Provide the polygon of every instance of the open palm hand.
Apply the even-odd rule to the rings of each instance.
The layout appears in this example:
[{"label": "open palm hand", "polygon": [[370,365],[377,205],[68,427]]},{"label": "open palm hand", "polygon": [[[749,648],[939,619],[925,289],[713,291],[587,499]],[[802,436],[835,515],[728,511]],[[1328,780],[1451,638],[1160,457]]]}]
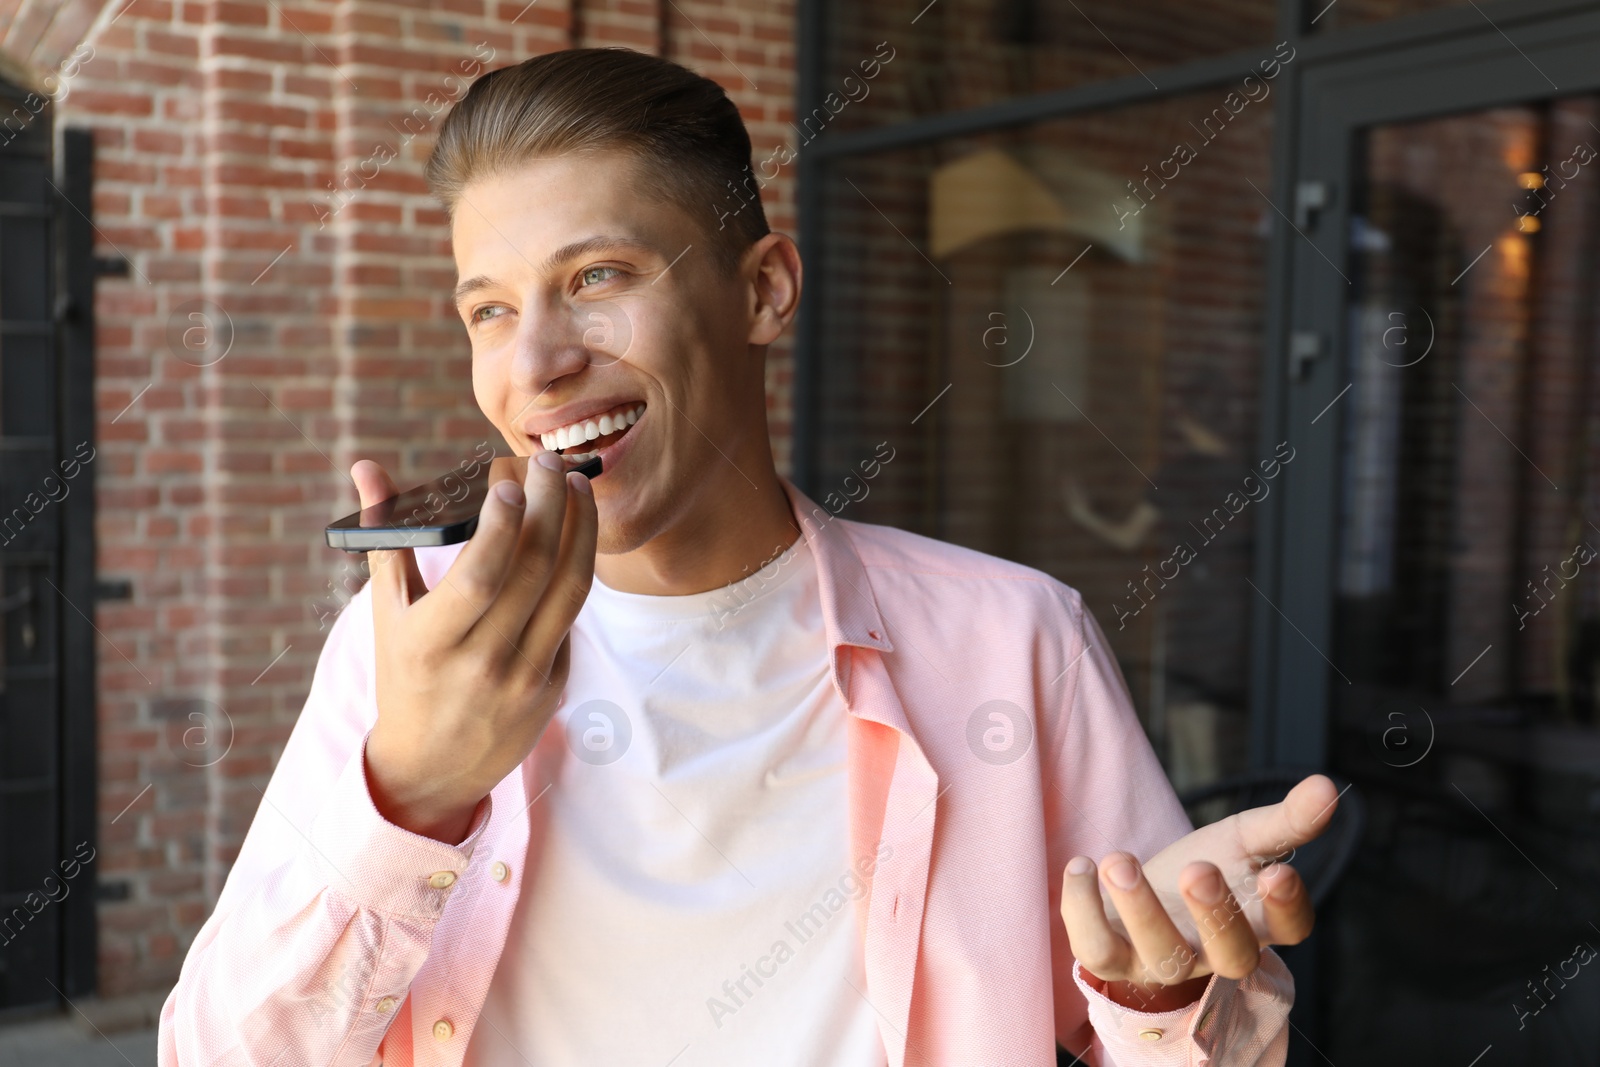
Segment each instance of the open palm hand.
[{"label": "open palm hand", "polygon": [[1097,864],[1082,855],[1069,861],[1064,872],[1061,910],[1073,952],[1086,971],[1106,984],[1106,993],[1119,1002],[1153,1011],[1169,1010],[1195,1000],[1208,975],[1242,979],[1256,968],[1264,945],[1294,945],[1308,937],[1315,920],[1310,896],[1298,873],[1287,862],[1296,848],[1318,837],[1330,823],[1339,799],[1331,779],[1314,774],[1298,783],[1280,803],[1247,810],[1193,831],[1142,864],[1127,852],[1111,852]]}]

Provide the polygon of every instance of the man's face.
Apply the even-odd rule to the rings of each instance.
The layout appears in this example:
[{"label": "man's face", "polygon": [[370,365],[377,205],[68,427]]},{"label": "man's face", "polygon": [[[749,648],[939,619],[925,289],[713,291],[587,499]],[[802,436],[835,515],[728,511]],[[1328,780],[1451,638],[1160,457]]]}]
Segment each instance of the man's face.
[{"label": "man's face", "polygon": [[719,206],[707,203],[705,220],[691,219],[681,208],[641,194],[650,169],[627,151],[607,152],[534,159],[514,171],[469,183],[453,215],[452,240],[459,280],[457,308],[471,338],[474,393],[479,406],[519,456],[560,449],[569,455],[600,451],[605,470],[593,483],[600,516],[600,552],[631,552],[689,512],[701,493],[717,491],[705,474],[766,442],[762,351],[751,349],[751,288],[746,278],[722,276],[710,254],[707,236]]}]

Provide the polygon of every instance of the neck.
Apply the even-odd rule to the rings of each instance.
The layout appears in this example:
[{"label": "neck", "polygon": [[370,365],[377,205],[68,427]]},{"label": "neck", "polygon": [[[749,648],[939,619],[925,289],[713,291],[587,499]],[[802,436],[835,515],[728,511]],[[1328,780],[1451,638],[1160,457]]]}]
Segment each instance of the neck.
[{"label": "neck", "polygon": [[736,457],[739,467],[721,463],[716,484],[707,484],[697,496],[700,502],[671,526],[632,552],[596,556],[595,574],[606,586],[623,592],[661,596],[687,595],[719,588],[754,573],[802,536],[767,447],[759,457]]}]

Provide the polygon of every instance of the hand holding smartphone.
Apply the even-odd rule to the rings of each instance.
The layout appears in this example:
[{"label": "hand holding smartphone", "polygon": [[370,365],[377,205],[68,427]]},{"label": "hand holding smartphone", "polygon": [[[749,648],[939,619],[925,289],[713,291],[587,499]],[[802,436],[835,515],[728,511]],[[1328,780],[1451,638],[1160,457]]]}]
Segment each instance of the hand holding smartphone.
[{"label": "hand holding smartphone", "polygon": [[[329,546],[352,552],[449,545],[469,539],[475,531],[490,480],[489,476],[465,477],[454,470],[420,486],[387,497],[328,525],[324,533]],[[601,474],[601,458],[597,455],[571,469],[591,479]]]},{"label": "hand holding smartphone", "polygon": [[[554,715],[570,666],[569,631],[592,586],[599,516],[588,480],[551,452],[535,457],[500,457],[492,460],[470,538],[432,589],[425,586],[411,546],[373,551],[369,557],[374,635],[374,687],[379,716],[365,743],[365,768],[372,802],[389,823],[452,845],[463,840],[478,803],[526,758]],[[402,496],[380,465],[363,459],[352,467],[365,514],[382,502]]]}]

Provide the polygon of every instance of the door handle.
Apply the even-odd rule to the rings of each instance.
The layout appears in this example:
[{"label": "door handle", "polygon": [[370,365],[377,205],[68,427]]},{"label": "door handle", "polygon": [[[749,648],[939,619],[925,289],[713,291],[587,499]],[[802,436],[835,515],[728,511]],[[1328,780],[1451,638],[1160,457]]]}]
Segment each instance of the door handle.
[{"label": "door handle", "polygon": [[0,600],[0,614],[6,614],[31,602],[33,598],[33,592],[31,584],[20,592],[4,598]]},{"label": "door handle", "polygon": [[1294,203],[1295,225],[1302,230],[1309,228],[1313,225],[1318,214],[1329,205],[1332,193],[1329,183],[1315,180],[1303,180],[1296,185]]},{"label": "door handle", "polygon": [[37,638],[31,606],[35,601],[35,587],[32,569],[28,571],[27,585],[19,591],[0,599],[0,617],[23,607],[30,607],[29,616],[22,622],[21,633],[23,645],[27,651],[32,652]]},{"label": "door handle", "polygon": [[1323,354],[1322,336],[1314,331],[1294,331],[1289,338],[1289,373],[1292,381],[1302,381],[1308,376],[1311,364]]}]

